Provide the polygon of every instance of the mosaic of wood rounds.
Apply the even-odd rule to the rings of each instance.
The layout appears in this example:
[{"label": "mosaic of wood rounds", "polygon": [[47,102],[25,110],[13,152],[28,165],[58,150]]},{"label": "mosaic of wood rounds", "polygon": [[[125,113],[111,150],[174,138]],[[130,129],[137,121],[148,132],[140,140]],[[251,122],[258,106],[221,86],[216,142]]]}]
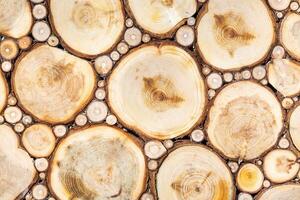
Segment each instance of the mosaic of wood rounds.
[{"label": "mosaic of wood rounds", "polygon": [[300,200],[300,0],[0,0],[0,200]]}]

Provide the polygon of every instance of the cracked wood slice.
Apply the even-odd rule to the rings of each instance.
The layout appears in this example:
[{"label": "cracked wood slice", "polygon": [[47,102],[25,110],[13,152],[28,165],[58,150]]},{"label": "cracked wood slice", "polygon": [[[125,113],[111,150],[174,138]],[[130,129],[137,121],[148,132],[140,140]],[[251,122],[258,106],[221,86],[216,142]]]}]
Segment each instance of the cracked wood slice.
[{"label": "cracked wood slice", "polygon": [[8,36],[15,38],[19,38],[28,34],[30,31],[33,21],[31,13],[31,8],[29,0],[0,0],[0,34]]},{"label": "cracked wood slice", "polygon": [[5,77],[1,71],[0,73],[0,112],[2,112],[5,107],[7,103],[8,95],[9,91],[7,81]]},{"label": "cracked wood slice", "polygon": [[22,143],[29,154],[36,158],[41,157],[47,157],[51,154],[55,147],[56,142],[55,137],[52,131],[51,127],[48,126],[44,124],[40,124],[38,123],[29,127],[23,132],[22,137]]},{"label": "cracked wood slice", "polygon": [[234,159],[241,159],[250,160],[258,157],[270,148],[275,145],[283,126],[283,115],[281,106],[275,95],[268,89],[252,81],[240,81],[228,85],[223,88],[216,97],[209,111],[208,119],[206,124],[207,128],[208,138],[211,144],[225,156]]},{"label": "cracked wood slice", "polygon": [[112,110],[122,123],[144,136],[159,139],[163,139],[174,138],[188,133],[194,126],[202,121],[206,103],[206,88],[202,77],[198,69],[198,65],[196,61],[187,51],[170,43],[154,43],[137,48],[128,53],[118,64],[109,78],[108,85],[108,102]]},{"label": "cracked wood slice", "polygon": [[142,148],[136,140],[120,129],[114,128],[107,126],[99,125],[72,131],[58,146],[51,162],[48,183],[51,191],[59,200],[80,199],[84,200],[95,199],[103,200],[120,199],[126,199],[137,200],[145,188],[147,178],[145,158],[142,152]]},{"label": "cracked wood slice", "polygon": [[271,181],[275,183],[283,183],[292,179],[296,176],[299,171],[300,165],[298,162],[297,164],[297,158],[296,154],[289,150],[279,149],[275,149],[268,153],[264,158],[263,165],[263,169],[266,177]]},{"label": "cracked wood slice", "polygon": [[267,7],[265,2],[261,0],[222,0],[210,0],[199,14],[196,27],[197,35],[197,47],[202,58],[209,64],[215,68],[223,71],[228,70],[237,70],[246,66],[253,66],[264,60],[275,40],[275,23],[271,13]]},{"label": "cracked wood slice", "polygon": [[197,9],[197,2],[194,0],[126,0],[129,12],[135,19],[140,26],[146,31],[151,33],[156,36],[163,37],[168,37],[172,35],[177,28],[179,26],[189,17],[193,16]]},{"label": "cracked wood slice", "polygon": [[299,104],[290,112],[288,120],[289,124],[289,130],[292,141],[296,148],[300,151],[300,104]]},{"label": "cracked wood slice", "polygon": [[300,198],[300,185],[298,184],[293,184],[289,183],[291,184],[278,185],[264,191],[258,195],[255,199],[260,200],[299,200]]},{"label": "cracked wood slice", "polygon": [[281,24],[279,35],[279,38],[281,43],[284,47],[287,52],[294,58],[300,60],[300,44],[299,46],[300,40],[300,15],[295,13],[289,12],[291,13],[287,13]]},{"label": "cracked wood slice", "polygon": [[268,65],[268,77],[269,83],[285,97],[289,96],[293,96],[299,94],[300,90],[300,64],[291,60],[287,59],[273,59]]},{"label": "cracked wood slice", "polygon": [[158,199],[169,200],[221,200],[233,200],[235,196],[235,189],[231,173],[221,158],[216,154],[207,148],[201,145],[187,145],[177,148],[168,155],[162,163],[161,167],[160,167],[156,176],[156,184]]},{"label": "cracked wood slice", "polygon": [[12,83],[15,94],[24,110],[31,114],[39,120],[53,124],[69,122],[74,119],[75,115],[83,109],[93,96],[96,85],[96,76],[90,63],[82,59],[76,57],[60,49],[46,45],[41,45],[34,48],[28,53],[20,57],[16,64],[12,77]]},{"label": "cracked wood slice", "polygon": [[36,176],[36,171],[34,167],[33,160],[28,154],[27,152],[19,148],[19,139],[16,133],[7,125],[0,125],[0,187],[0,200],[13,200],[20,196],[22,192],[27,191],[27,190],[33,182]]},{"label": "cracked wood slice", "polygon": [[92,57],[110,50],[119,40],[122,34],[124,27],[125,16],[124,18],[122,0],[82,0],[78,1],[70,0],[50,0],[50,5],[51,23],[54,29],[61,38],[64,46],[74,54],[85,57]]}]

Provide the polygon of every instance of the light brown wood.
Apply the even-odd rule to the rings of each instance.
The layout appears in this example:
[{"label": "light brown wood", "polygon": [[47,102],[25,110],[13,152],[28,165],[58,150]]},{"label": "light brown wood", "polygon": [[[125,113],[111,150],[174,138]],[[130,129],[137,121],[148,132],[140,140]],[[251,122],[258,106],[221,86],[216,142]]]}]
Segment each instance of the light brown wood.
[{"label": "light brown wood", "polygon": [[171,43],[163,42],[161,43],[153,43],[136,48],[127,54],[117,65],[110,76],[108,82],[108,103],[111,109],[122,123],[128,127],[136,131],[137,133],[150,138],[163,139],[174,138],[188,133],[194,126],[202,121],[206,103],[206,87],[203,79],[198,69],[198,65],[194,58],[186,51]]},{"label": "light brown wood", "polygon": [[222,160],[215,153],[203,146],[199,145],[185,145],[175,149],[165,158],[160,167],[156,176],[156,184],[158,199],[169,200],[201,200],[235,200],[235,189],[231,174],[229,170]]},{"label": "light brown wood", "polygon": [[245,192],[251,193],[255,193],[259,191],[262,187],[264,179],[264,175],[258,166],[255,165],[251,163],[246,163],[248,164],[243,165],[239,170],[236,177],[236,182],[239,189]]},{"label": "light brown wood", "polygon": [[124,28],[124,23],[125,19],[122,2],[121,0],[87,0],[79,1],[67,0],[63,1],[59,0],[50,0],[51,22],[54,29],[61,38],[64,45],[67,49],[80,56],[88,57],[92,57],[110,50],[117,43],[120,38]]},{"label": "light brown wood", "polygon": [[199,13],[198,22],[196,26],[197,43],[197,47],[201,56],[207,63],[220,70],[237,70],[247,66],[253,66],[265,59],[275,39],[275,22],[270,11],[263,0],[225,0],[221,1],[217,0],[210,0]]},{"label": "light brown wood", "polygon": [[51,127],[48,126],[44,124],[39,124],[37,123],[27,128],[22,135],[22,143],[29,154],[36,158],[41,157],[47,157],[51,154],[54,149],[56,144],[56,140],[51,128]]},{"label": "light brown wood", "polygon": [[288,53],[294,58],[300,60],[300,48],[299,44],[300,40],[300,31],[299,33],[300,25],[300,15],[295,13],[290,12],[288,13],[287,13],[282,21],[280,29],[279,37],[280,41]]},{"label": "light brown wood", "polygon": [[300,151],[300,106],[299,104],[290,112],[288,120],[289,124],[289,130],[292,141],[296,148]]},{"label": "light brown wood", "polygon": [[138,25],[139,25],[148,32],[159,37],[168,37],[173,34],[176,29],[189,17],[193,16],[197,9],[197,4],[196,0],[161,0],[125,0],[131,15],[135,18]]},{"label": "light brown wood", "polygon": [[300,93],[300,64],[291,60],[287,59],[273,59],[268,65],[268,79],[270,84],[278,91],[284,96],[292,96],[296,95]]},{"label": "light brown wood", "polygon": [[33,164],[33,159],[29,156],[27,152],[20,148],[19,147],[19,139],[16,133],[12,129],[12,128],[7,125],[0,125],[0,171],[0,200],[13,200],[17,198],[22,192],[27,190],[29,186],[33,183],[36,175],[36,171]]},{"label": "light brown wood", "polygon": [[128,199],[137,200],[145,189],[146,179],[146,163],[141,147],[137,141],[123,131],[118,129],[107,126],[101,126],[99,125],[83,129],[73,131],[58,145],[51,164],[48,183],[52,192],[59,200],[80,199]]},{"label": "light brown wood", "polygon": [[1,113],[7,104],[9,90],[8,86],[7,81],[2,72],[0,72],[0,111]]},{"label": "light brown wood", "polygon": [[283,185],[278,185],[264,191],[260,194],[258,196],[256,199],[259,200],[296,200],[300,199],[300,185],[298,184],[285,184]]},{"label": "light brown wood", "polygon": [[28,34],[31,28],[33,21],[31,13],[31,8],[29,0],[0,0],[0,34],[6,35],[15,38],[19,38]]},{"label": "light brown wood", "polygon": [[84,108],[93,96],[96,85],[96,78],[92,66],[86,61],[71,55],[64,51],[57,48],[46,45],[37,46],[28,53],[20,57],[16,64],[15,68],[13,72],[12,81],[13,89],[20,104],[26,111],[42,121],[54,124],[59,123],[68,122],[74,119],[76,114]]},{"label": "light brown wood", "polygon": [[228,85],[220,91],[215,98],[212,106],[209,111],[207,127],[208,138],[212,145],[224,155],[229,158],[250,160],[256,158],[275,145],[283,126],[283,115],[281,105],[272,92],[259,84],[251,81],[240,81]]},{"label": "light brown wood", "polygon": [[8,60],[14,59],[18,54],[19,51],[18,46],[16,43],[13,39],[6,39],[0,42],[0,56],[5,59]]}]

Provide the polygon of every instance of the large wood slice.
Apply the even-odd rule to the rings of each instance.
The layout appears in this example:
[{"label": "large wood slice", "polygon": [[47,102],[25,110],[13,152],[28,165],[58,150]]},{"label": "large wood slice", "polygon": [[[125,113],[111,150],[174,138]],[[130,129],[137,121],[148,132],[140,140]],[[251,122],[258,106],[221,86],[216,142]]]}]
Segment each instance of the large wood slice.
[{"label": "large wood slice", "polygon": [[159,139],[164,139],[177,137],[186,134],[197,124],[201,122],[205,110],[206,100],[206,88],[202,77],[198,69],[198,64],[188,52],[181,48],[169,43],[153,43],[135,49],[126,55],[118,64],[109,78],[108,85],[108,102],[112,110],[117,116],[121,122],[138,133],[148,137]]},{"label": "large wood slice", "polygon": [[174,150],[167,156],[160,167],[156,177],[156,183],[158,198],[165,200],[217,200],[235,200],[235,188],[233,182],[231,173],[225,164],[218,155],[214,153],[210,150],[203,146],[189,145],[185,145]]},{"label": "large wood slice", "polygon": [[28,34],[31,28],[33,21],[31,12],[31,8],[29,0],[0,0],[0,35],[5,35],[16,38],[19,38]]},{"label": "large wood slice", "polygon": [[271,85],[277,90],[284,96],[293,96],[299,94],[300,90],[300,64],[291,60],[287,59],[273,59],[268,65],[268,79]]},{"label": "large wood slice", "polygon": [[15,199],[32,184],[34,180],[36,175],[36,171],[33,164],[33,159],[29,156],[27,152],[19,148],[19,139],[15,132],[7,125],[0,125],[0,192],[0,200],[13,200]]},{"label": "large wood slice", "polygon": [[48,182],[52,192],[59,200],[81,199],[85,200],[94,199],[108,200],[113,199],[126,199],[137,200],[144,189],[146,182],[146,169],[145,158],[142,152],[142,148],[135,139],[131,137],[122,130],[106,126],[95,126],[73,131],[64,139],[60,143],[57,148],[51,163]]},{"label": "large wood slice", "polygon": [[260,62],[265,59],[275,39],[275,23],[271,13],[263,0],[221,0],[210,0],[200,13],[199,13],[197,27],[197,46],[201,56],[207,63],[220,70],[237,70],[246,66],[252,66]]},{"label": "large wood slice", "polygon": [[287,14],[286,15],[281,24],[280,31],[280,41],[289,54],[296,59],[300,60],[300,47],[299,42],[300,44],[300,15],[292,12]]},{"label": "large wood slice", "polygon": [[92,57],[110,50],[119,40],[123,32],[125,17],[121,0],[82,0],[78,1],[70,0],[50,0],[51,23],[55,31],[57,32],[66,48],[79,56]]},{"label": "large wood slice", "polygon": [[12,82],[13,88],[21,106],[28,112],[40,120],[51,123],[59,123],[68,122],[72,120],[78,112],[84,108],[93,96],[93,92],[96,85],[96,78],[92,66],[86,61],[71,55],[64,51],[56,48],[45,45],[35,47],[32,51],[20,57],[20,58],[17,62],[12,77]]},{"label": "large wood slice", "polygon": [[292,141],[296,148],[300,151],[300,106],[299,104],[290,112],[289,117],[289,130]]},{"label": "large wood slice", "polygon": [[7,101],[7,99],[9,91],[7,82],[2,72],[0,74],[0,112],[2,112],[2,111],[6,105]]},{"label": "large wood slice", "polygon": [[218,149],[221,153],[230,158],[251,160],[259,156],[274,145],[276,142],[283,126],[283,115],[280,103],[272,92],[259,84],[251,81],[241,81],[230,84],[222,89],[216,97],[211,108],[210,109],[207,124],[207,131],[209,140],[214,147]]},{"label": "large wood slice", "polygon": [[278,185],[269,189],[266,190],[259,195],[258,196],[256,199],[259,200],[299,200],[300,198],[300,185],[298,184],[286,184],[282,185]]},{"label": "large wood slice", "polygon": [[126,0],[129,12],[134,17],[138,24],[145,30],[156,36],[163,37],[167,37],[171,36],[174,32],[185,20],[185,19],[194,15],[197,9],[197,2],[194,0],[134,0]]}]

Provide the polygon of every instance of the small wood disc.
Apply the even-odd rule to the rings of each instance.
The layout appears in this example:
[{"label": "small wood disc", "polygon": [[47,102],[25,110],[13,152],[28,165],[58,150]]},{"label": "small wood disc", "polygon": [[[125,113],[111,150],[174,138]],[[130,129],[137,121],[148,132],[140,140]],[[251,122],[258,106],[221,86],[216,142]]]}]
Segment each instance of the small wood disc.
[{"label": "small wood disc", "polygon": [[300,60],[300,44],[299,46],[300,38],[300,15],[295,13],[289,12],[291,13],[286,14],[281,24],[280,31],[280,41],[288,53],[294,58]]},{"label": "small wood disc", "polygon": [[264,178],[264,176],[261,170],[256,165],[249,163],[247,163],[241,167],[237,175],[236,180],[238,186],[240,190],[250,193],[254,193],[258,192],[261,188],[263,184]]},{"label": "small wood disc", "polygon": [[10,39],[6,39],[0,42],[0,55],[5,59],[9,60],[13,59],[17,56],[19,51],[18,46],[14,40]]},{"label": "small wood disc", "polygon": [[210,109],[207,124],[207,130],[208,138],[212,145],[223,153],[226,157],[238,159],[244,159],[248,160],[256,158],[276,144],[280,132],[283,126],[283,115],[281,105],[272,92],[264,87],[252,81],[242,81],[230,84],[221,90],[215,98],[213,105]]},{"label": "small wood disc", "polygon": [[29,48],[31,46],[32,42],[32,38],[28,36],[25,36],[19,39],[18,40],[17,42],[20,49],[25,50]]},{"label": "small wood disc", "polygon": [[40,21],[36,22],[33,26],[32,31],[32,36],[38,41],[43,42],[47,40],[51,34],[51,30],[49,26],[46,22]]},{"label": "small wood disc", "polygon": [[272,9],[273,8],[275,10],[281,11],[287,9],[289,7],[291,0],[268,0],[268,2]]},{"label": "small wood disc", "polygon": [[273,187],[269,189],[264,191],[258,195],[256,199],[259,200],[296,200],[300,199],[300,185],[298,184],[286,184],[282,185],[278,185]]},{"label": "small wood disc", "polygon": [[79,111],[83,109],[93,96],[96,83],[95,74],[91,65],[86,61],[71,55],[64,51],[57,48],[46,45],[42,45],[36,47],[17,61],[12,78],[13,89],[23,109],[30,113],[40,120],[53,124],[71,121]]},{"label": "small wood disc", "polygon": [[300,93],[300,64],[288,59],[273,59],[268,65],[268,79],[270,84],[278,91],[284,96],[292,96],[296,95]]},{"label": "small wood disc", "polygon": [[30,31],[33,21],[31,13],[31,9],[30,2],[27,0],[1,0],[0,3],[0,34],[6,35],[15,38],[19,38],[28,34]]},{"label": "small wood disc", "polygon": [[36,171],[34,167],[32,158],[23,150],[19,148],[19,138],[12,129],[7,125],[0,125],[0,156],[1,154],[0,165],[0,198],[2,200],[11,200],[15,199],[32,184],[36,175]]},{"label": "small wood disc", "polygon": [[22,135],[22,142],[24,146],[28,153],[34,157],[38,158],[41,157],[47,157],[51,154],[55,147],[56,142],[55,137],[50,127],[44,124],[34,124],[26,129]]},{"label": "small wood disc", "polygon": [[151,43],[137,48],[128,53],[118,64],[109,78],[108,85],[108,103],[115,114],[120,120],[124,124],[141,134],[151,138],[162,139],[170,139],[188,133],[197,123],[201,122],[203,118],[204,108],[206,104],[206,89],[204,81],[198,69],[198,64],[188,52],[172,44],[166,43]]},{"label": "small wood disc", "polygon": [[206,62],[215,68],[221,70],[237,70],[249,65],[252,66],[260,62],[267,57],[269,51],[275,40],[275,20],[264,1],[260,0],[243,0],[242,2],[239,0],[225,0],[221,1],[217,0],[210,0],[199,14],[197,26],[197,46],[201,56]]},{"label": "small wood disc", "polygon": [[168,155],[162,163],[156,176],[156,184],[158,199],[169,200],[179,199],[220,200],[218,199],[235,200],[235,189],[231,173],[222,160],[213,152],[201,145],[186,145],[176,149],[170,153]]},{"label": "small wood disc", "polygon": [[300,164],[298,163],[297,162],[297,156],[292,151],[288,150],[279,149],[275,149],[270,152],[264,157],[263,168],[266,177],[271,181],[275,183],[283,183],[292,179],[296,176],[300,168]]},{"label": "small wood disc", "polygon": [[296,148],[300,151],[300,105],[299,105],[292,110],[289,116],[289,130],[292,141]]},{"label": "small wood disc", "polygon": [[162,37],[167,37],[173,34],[173,33],[182,22],[188,18],[194,15],[197,9],[197,2],[194,0],[175,0],[177,1],[171,0],[157,0],[153,1],[145,0],[126,0],[129,9],[128,9],[135,19],[140,26],[147,31],[155,35]]},{"label": "small wood disc", "polygon": [[109,199],[113,197],[117,199],[138,199],[144,190],[146,183],[146,161],[140,145],[130,136],[120,129],[112,128],[108,126],[94,126],[89,128],[74,130],[71,134],[61,141],[56,150],[51,163],[49,175],[49,186],[51,190],[60,200],[79,199]]},{"label": "small wood disc", "polygon": [[121,0],[86,0],[82,1],[66,0],[63,1],[59,0],[50,0],[50,5],[51,23],[55,30],[62,39],[67,49],[80,56],[89,57],[93,57],[109,50],[116,45],[123,31],[125,18]]}]

